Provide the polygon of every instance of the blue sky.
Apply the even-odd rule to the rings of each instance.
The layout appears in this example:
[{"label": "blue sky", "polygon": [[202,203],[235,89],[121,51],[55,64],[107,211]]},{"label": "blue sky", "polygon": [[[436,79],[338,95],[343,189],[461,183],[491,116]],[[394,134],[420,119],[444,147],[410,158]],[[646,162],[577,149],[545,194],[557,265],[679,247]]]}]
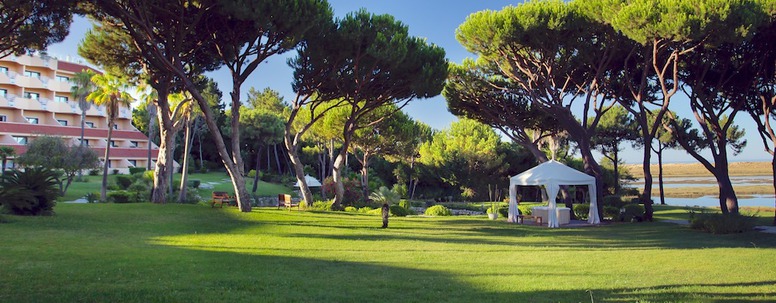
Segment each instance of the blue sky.
[{"label": "blue sky", "polygon": [[[363,8],[375,14],[390,14],[408,26],[411,35],[425,38],[430,42],[446,49],[447,58],[452,62],[460,63],[465,57],[474,57],[455,40],[455,29],[472,13],[485,9],[498,10],[505,6],[521,2],[516,0],[510,1],[499,0],[477,1],[451,0],[447,1],[431,0],[329,0],[336,17],[341,17],[348,13]],[[244,95],[251,86],[260,90],[266,87],[279,91],[288,101],[294,96],[291,86],[292,72],[285,61],[294,55],[294,51],[283,55],[273,57],[259,67],[246,82],[242,89]],[[448,112],[444,98],[439,96],[429,99],[413,101],[404,109],[410,116],[427,124],[436,129],[445,129],[458,118]],[[78,17],[72,26],[70,35],[61,43],[53,45],[48,50],[49,54],[62,59],[68,56],[77,58],[77,46],[87,29],[91,27],[88,21]],[[736,161],[768,160],[769,155],[765,153],[762,144],[757,136],[754,124],[748,116],[740,115],[737,120],[747,131],[748,145],[742,154],[732,159]],[[222,70],[207,74],[217,81],[226,98],[231,90],[231,81],[228,72]],[[622,157],[626,163],[641,163],[641,151],[626,146]],[[695,162],[692,158],[682,151],[671,151],[664,161],[671,162]],[[686,98],[679,96],[672,101],[672,109],[689,118]]]}]

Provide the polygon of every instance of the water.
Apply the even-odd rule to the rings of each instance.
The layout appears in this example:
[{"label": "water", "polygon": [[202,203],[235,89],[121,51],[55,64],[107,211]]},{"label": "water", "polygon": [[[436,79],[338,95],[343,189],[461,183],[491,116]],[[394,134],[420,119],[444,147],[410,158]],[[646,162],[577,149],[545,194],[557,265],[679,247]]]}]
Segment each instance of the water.
[{"label": "water", "polygon": [[[704,197],[694,198],[671,198],[667,197],[665,198],[666,204],[673,206],[691,206],[714,207],[719,207],[720,205],[718,196],[705,196]],[[774,207],[774,202],[776,199],[775,195],[756,195],[749,198],[744,199],[738,198],[739,207]],[[660,203],[659,197],[653,196],[653,200],[656,204]]]}]

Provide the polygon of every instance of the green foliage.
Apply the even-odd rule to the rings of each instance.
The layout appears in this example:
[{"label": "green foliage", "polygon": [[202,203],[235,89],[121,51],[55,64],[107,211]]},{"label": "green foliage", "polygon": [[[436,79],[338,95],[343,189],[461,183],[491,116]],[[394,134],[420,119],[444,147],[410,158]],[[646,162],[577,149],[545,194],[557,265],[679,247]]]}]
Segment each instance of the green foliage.
[{"label": "green foliage", "polygon": [[143,174],[143,179],[150,183],[152,183],[153,182],[155,177],[154,176],[154,171],[150,170],[149,171],[145,171]]},{"label": "green foliage", "polygon": [[[343,178],[343,184],[345,191],[344,197],[342,202],[344,206],[363,206],[365,202],[363,200],[363,194],[359,180],[352,178]],[[323,183],[323,190],[326,194],[327,197],[333,197],[335,190],[335,184],[332,177],[327,177]]]},{"label": "green foliage", "polygon": [[602,204],[605,206],[612,206],[618,208],[625,206],[626,204],[623,200],[621,196],[617,195],[611,195],[607,196],[604,196],[603,199]]},{"label": "green foliage", "polygon": [[407,210],[411,210],[411,202],[409,200],[405,200],[403,199],[401,200],[400,200],[398,205],[406,209]]},{"label": "green foliage", "polygon": [[393,216],[403,217],[406,216],[410,214],[408,210],[398,205],[392,205],[389,207],[390,213]]},{"label": "green foliage", "polygon": [[451,216],[452,212],[446,207],[442,205],[435,205],[426,209],[425,213],[424,214],[428,216]]},{"label": "green foliage", "polygon": [[45,168],[31,167],[23,171],[14,171],[1,177],[0,180],[0,201],[5,211],[15,215],[29,215],[33,216],[42,215],[52,215],[55,204],[55,199],[61,194],[57,186],[57,173]]},{"label": "green foliage", "polygon": [[39,136],[29,144],[27,152],[17,158],[17,162],[22,165],[29,167],[34,166],[47,168],[54,171],[61,172],[64,178],[56,178],[64,194],[73,180],[80,170],[98,167],[99,163],[99,159],[95,152],[89,148],[76,145],[68,145],[63,138],[51,136]]},{"label": "green foliage", "polygon": [[620,207],[605,205],[603,208],[603,216],[609,218],[615,219],[619,218],[620,211]]},{"label": "green foliage", "polygon": [[98,192],[88,192],[84,197],[87,201],[87,203],[95,203],[99,202],[100,198],[100,193]]},{"label": "green foliage", "polygon": [[129,169],[129,173],[130,175],[134,175],[140,173],[142,173],[146,171],[146,168],[142,167],[130,167]]},{"label": "green foliage", "polygon": [[116,190],[112,191],[110,191],[107,195],[110,201],[114,203],[128,203],[132,202],[133,195],[129,192],[124,190]]},{"label": "green foliage", "polygon": [[347,212],[358,212],[358,209],[357,208],[352,206],[347,206],[349,207],[345,207],[344,211]]},{"label": "green foliage", "polygon": [[23,0],[3,0],[0,17],[1,31],[3,38],[0,42],[0,57],[4,57],[9,54],[21,55],[35,51],[45,51],[49,45],[62,41],[67,37],[73,17],[73,13],[76,9],[76,2],[67,0],[29,1]]},{"label": "green foliage", "polygon": [[253,169],[251,170],[250,170],[247,176],[251,178],[255,177],[257,172],[255,172],[257,171]]},{"label": "green foliage", "polygon": [[498,204],[496,203],[491,203],[489,207],[488,207],[486,211],[488,214],[497,213],[498,211]]},{"label": "green foliage", "polygon": [[116,183],[119,187],[119,188],[123,190],[127,190],[133,182],[130,176],[121,175],[117,175],[115,179]]},{"label": "green foliage", "polygon": [[188,181],[188,186],[194,188],[194,189],[198,189],[201,184],[201,180],[195,179],[193,179]]},{"label": "green foliage", "polygon": [[366,206],[364,207],[358,208],[358,212],[361,213],[369,213],[375,210],[376,209],[368,206]]},{"label": "green foliage", "polygon": [[581,220],[587,220],[589,215],[590,205],[586,203],[581,203],[583,204],[574,204],[573,209],[575,216]]},{"label": "green foliage", "polygon": [[505,218],[509,218],[508,217],[509,210],[508,205],[500,205],[498,209],[498,213],[501,214],[499,215]]},{"label": "green foliage", "polygon": [[393,205],[398,203],[400,199],[400,195],[384,186],[381,186],[378,190],[374,191],[370,196],[373,201],[380,204],[384,204]]},{"label": "green foliage", "polygon": [[690,212],[690,228],[700,230],[714,234],[719,234],[740,233],[754,230],[756,222],[755,216],[727,213],[728,214],[714,213],[698,213]]},{"label": "green foliage", "polygon": [[407,197],[408,195],[408,190],[406,185],[397,183],[395,184],[394,184],[391,190],[396,193],[401,197]]},{"label": "green foliage", "polygon": [[532,205],[518,205],[518,209],[522,215],[531,215],[532,213]]},{"label": "green foliage", "polygon": [[621,208],[619,219],[621,221],[629,222],[638,221],[642,221],[645,209],[643,205],[633,203],[631,204],[627,204]]},{"label": "green foliage", "polygon": [[134,202],[140,202],[146,199],[149,195],[149,190],[148,186],[141,181],[142,182],[136,182],[130,185],[127,189],[128,192],[132,193],[132,197]]},{"label": "green foliage", "polygon": [[117,175],[119,174],[119,170],[117,169],[112,169],[112,173],[113,175]]},{"label": "green foliage", "polygon": [[310,210],[323,211],[332,211],[332,209],[333,201],[315,201],[311,207],[309,208]]},{"label": "green foliage", "polygon": [[89,169],[88,175],[93,176],[98,176],[100,175],[100,171],[96,169],[91,169],[90,171]]}]

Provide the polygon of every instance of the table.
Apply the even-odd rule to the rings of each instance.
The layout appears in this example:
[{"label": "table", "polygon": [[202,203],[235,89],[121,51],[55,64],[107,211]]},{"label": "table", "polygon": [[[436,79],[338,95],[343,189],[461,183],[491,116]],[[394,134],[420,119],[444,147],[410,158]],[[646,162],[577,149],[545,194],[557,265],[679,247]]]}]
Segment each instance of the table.
[{"label": "table", "polygon": [[[570,222],[570,208],[564,207],[556,207],[556,216],[560,225],[569,224]],[[543,222],[548,222],[548,215],[550,207],[546,206],[538,206],[532,208],[532,216],[538,216],[542,217]]]}]

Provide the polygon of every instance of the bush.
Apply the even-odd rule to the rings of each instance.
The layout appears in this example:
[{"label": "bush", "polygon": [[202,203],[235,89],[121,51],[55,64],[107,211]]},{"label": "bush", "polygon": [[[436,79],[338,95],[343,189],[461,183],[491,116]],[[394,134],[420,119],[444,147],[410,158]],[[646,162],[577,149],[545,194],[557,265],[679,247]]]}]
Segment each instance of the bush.
[{"label": "bush", "polygon": [[98,169],[91,169],[93,170],[89,170],[88,175],[92,176],[96,176],[100,175],[100,173]]},{"label": "bush", "polygon": [[590,209],[590,205],[586,203],[582,203],[584,204],[576,204],[573,206],[573,210],[576,217],[580,220],[587,220],[588,218],[589,213]]},{"label": "bush", "polygon": [[45,168],[28,168],[24,171],[15,171],[3,176],[0,180],[0,202],[5,210],[12,214],[19,215],[52,215],[55,204],[55,200],[60,194],[57,180],[57,173]]},{"label": "bush", "polygon": [[114,203],[130,203],[132,195],[128,192],[123,190],[115,190],[117,191],[112,191],[107,193],[108,199]]},{"label": "bush", "polygon": [[141,182],[138,182],[134,183],[128,187],[128,192],[132,193],[132,197],[134,202],[140,202],[144,200],[149,195],[148,188],[145,184],[144,185],[141,180]]},{"label": "bush", "polygon": [[118,175],[119,173],[119,169],[113,169],[112,172],[113,175]]},{"label": "bush", "polygon": [[620,209],[620,214],[619,221],[629,222],[642,221],[644,212],[645,211],[643,206],[638,204],[627,204]]},{"label": "bush", "polygon": [[608,206],[608,205],[603,207],[603,216],[606,217],[614,219],[618,218],[620,213],[620,208],[612,206]]},{"label": "bush", "polygon": [[691,212],[690,228],[703,231],[714,234],[719,234],[740,233],[753,230],[757,221],[754,216],[735,214],[723,214],[713,213],[715,214],[706,213],[696,214]]},{"label": "bush", "polygon": [[509,209],[508,205],[502,205],[498,207],[498,212],[502,217],[507,218],[508,218]]},{"label": "bush", "polygon": [[255,172],[257,171],[253,169],[248,172],[247,177],[253,178],[255,177],[257,172]]},{"label": "bush", "polygon": [[91,193],[87,193],[84,197],[87,201],[87,203],[95,203],[99,202],[101,196],[99,192],[89,192]]},{"label": "bush", "polygon": [[140,167],[130,167],[129,170],[129,174],[132,175],[146,171],[146,168]]},{"label": "bush", "polygon": [[350,206],[346,207],[345,207],[344,211],[347,212],[358,212],[358,209],[354,207]]},{"label": "bush", "polygon": [[532,209],[530,209],[534,206],[530,205],[518,205],[518,209],[521,215],[531,215],[532,213]]},{"label": "bush", "polygon": [[401,197],[407,197],[408,195],[408,190],[406,185],[397,183],[396,185],[395,183],[391,190],[396,193]]},{"label": "bush", "polygon": [[201,180],[195,179],[188,181],[188,186],[189,186],[195,189],[199,189],[199,187],[201,184]]},{"label": "bush", "polygon": [[611,195],[603,197],[602,205],[607,206],[613,206],[619,208],[623,207],[626,203],[623,201],[621,196],[615,195]]},{"label": "bush", "polygon": [[374,208],[376,209],[372,209],[367,212],[366,213],[370,215],[376,215],[381,216],[382,214],[382,209],[380,208]]},{"label": "bush", "polygon": [[119,175],[117,176],[116,177],[116,183],[119,187],[120,189],[125,190],[129,188],[132,183],[132,179],[128,176],[123,175]]},{"label": "bush", "polygon": [[407,200],[400,200],[398,205],[406,209],[407,210],[411,210],[411,202]]},{"label": "bush", "polygon": [[107,190],[112,191],[121,190],[121,189],[117,184],[113,183],[109,183],[107,186]]},{"label": "bush", "polygon": [[145,171],[143,174],[143,179],[147,181],[149,183],[153,183],[154,179],[154,171],[150,170],[149,171]]},{"label": "bush", "polygon": [[310,209],[312,210],[323,211],[330,211],[332,210],[333,200],[331,201],[315,201]]},{"label": "bush", "polygon": [[368,213],[374,210],[374,208],[366,206],[365,207],[359,208],[358,211],[360,213]]},{"label": "bush", "polygon": [[401,197],[395,192],[391,190],[384,186],[382,186],[371,194],[370,197],[373,201],[379,204],[385,204],[392,205],[398,203]]},{"label": "bush", "polygon": [[424,214],[428,216],[451,216],[452,214],[450,210],[446,207],[442,205],[435,205],[426,209],[426,210]]},{"label": "bush", "polygon": [[[364,199],[361,187],[360,182],[356,179],[343,178],[343,183],[345,191],[344,196],[342,203],[342,206],[364,206]],[[335,192],[335,185],[333,180],[330,176],[324,180],[323,185],[323,191],[325,192],[327,197],[333,197]]]},{"label": "bush", "polygon": [[408,210],[398,205],[391,205],[389,208],[391,216],[404,217],[410,214],[409,213]]}]

